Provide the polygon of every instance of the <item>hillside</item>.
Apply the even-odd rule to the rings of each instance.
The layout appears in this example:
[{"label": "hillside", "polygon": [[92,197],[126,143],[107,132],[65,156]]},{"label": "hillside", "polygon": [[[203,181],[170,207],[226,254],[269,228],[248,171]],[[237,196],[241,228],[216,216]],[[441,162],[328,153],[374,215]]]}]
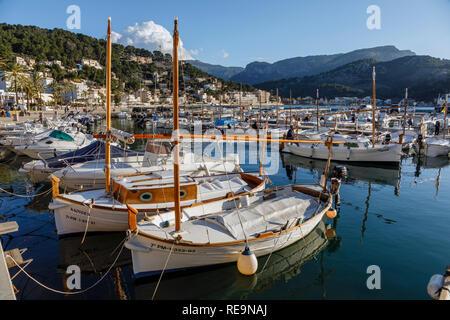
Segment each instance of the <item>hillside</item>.
[{"label": "hillside", "polygon": [[[98,61],[101,65],[105,67],[106,53],[106,40],[98,39],[81,34],[77,34],[61,29],[45,29],[34,26],[11,25],[3,23],[0,26],[0,57],[6,58],[7,61],[11,61],[17,56],[28,59],[33,59],[37,62],[34,67],[38,71],[48,71],[55,80],[59,81],[66,79],[83,79],[92,81],[98,86],[105,86],[105,69],[97,69],[84,65],[82,71],[74,71],[82,59],[90,59]],[[117,44],[113,44],[112,53],[112,71],[114,75],[112,83],[113,91],[130,91],[143,87],[143,80],[153,80],[153,73],[168,74],[164,77],[158,77],[158,84],[167,84],[170,88],[170,77],[172,61],[171,55],[156,51],[152,52],[130,46],[124,46]],[[195,89],[203,87],[201,83],[197,83],[194,79],[201,78],[221,83],[221,89],[214,93],[239,90],[240,85],[236,83],[219,79],[189,64],[180,64],[180,90],[185,85]],[[41,63],[55,60],[61,61],[63,68],[55,64],[48,68]],[[151,58],[152,63],[139,63],[131,59],[135,57]],[[250,86],[244,86],[243,90],[251,91],[255,89]],[[183,76],[190,79],[189,83],[183,80]]]},{"label": "hillside", "polygon": [[243,71],[245,69],[241,67],[226,67],[219,65],[214,65],[202,62],[198,60],[187,60],[185,61],[197,68],[218,78],[225,79],[223,80],[228,80],[235,75]]},{"label": "hillside", "polygon": [[418,100],[431,101],[440,94],[447,92],[450,87],[450,60],[440,59],[427,56],[406,56],[392,61],[378,62],[372,59],[361,60],[347,64],[330,71],[311,76],[299,77],[266,82],[254,85],[258,88],[266,90],[279,89],[280,95],[287,97],[290,89],[295,97],[315,96],[316,87],[320,89],[320,97],[350,96],[363,97],[372,95],[372,67],[376,66],[376,92],[377,98],[385,99],[389,98],[398,99],[403,99],[405,88],[408,88],[410,97]]},{"label": "hillside", "polygon": [[356,61],[366,59],[373,59],[380,62],[393,60],[402,57],[415,55],[414,52],[407,50],[399,50],[393,46],[382,46],[378,47],[357,50],[346,53],[327,55],[321,55],[291,58],[272,63],[260,62],[255,62],[248,64],[244,70],[230,78],[230,80],[249,84],[253,84],[282,79],[296,77],[302,77],[332,70],[340,66]]}]

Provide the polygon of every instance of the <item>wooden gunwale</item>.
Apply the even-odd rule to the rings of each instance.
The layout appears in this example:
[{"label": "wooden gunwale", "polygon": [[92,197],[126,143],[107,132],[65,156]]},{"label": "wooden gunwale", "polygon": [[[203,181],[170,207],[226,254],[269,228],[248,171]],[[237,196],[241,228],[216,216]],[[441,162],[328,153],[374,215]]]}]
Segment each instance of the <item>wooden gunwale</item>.
[{"label": "wooden gunwale", "polygon": [[[179,246],[192,247],[212,247],[229,246],[239,244],[244,244],[247,242],[245,240],[241,240],[226,242],[203,244],[199,244],[193,243],[189,241],[177,240],[178,239],[171,240],[165,239],[150,235],[141,231],[137,227],[137,234],[145,238],[151,239],[157,241],[169,244],[173,244],[174,243]],[[296,229],[309,223],[312,219],[312,218],[325,212],[329,210],[332,204],[332,198],[328,190],[324,195],[329,198],[327,204],[324,209],[317,213],[306,221],[284,230],[281,230],[277,232],[269,231],[268,232],[259,234],[257,238],[249,238],[248,243],[271,237],[273,237],[294,231]],[[315,190],[307,189],[313,193],[317,192],[319,194],[320,192]]]},{"label": "wooden gunwale", "polygon": [[[262,180],[257,178],[251,175],[247,175],[254,178],[260,181],[260,183],[250,191],[246,191],[241,193],[236,194],[232,197],[229,197],[229,193],[224,196],[210,199],[188,205],[182,206],[183,209],[198,206],[209,203],[221,200],[226,200],[224,199],[230,200],[241,197],[241,196],[250,195],[255,192],[254,190],[262,188],[266,183],[268,179]],[[113,208],[113,206],[96,205],[94,201],[92,208],[103,210],[107,210],[123,212],[128,212],[127,208]],[[63,195],[59,195],[54,198],[67,202],[78,205],[85,206],[83,202],[65,198]],[[166,208],[152,208],[150,209],[135,209],[139,212],[147,213],[152,212],[156,212],[161,210],[165,210]],[[167,208],[170,211],[174,209],[172,206]],[[246,174],[241,173],[241,176]]]}]

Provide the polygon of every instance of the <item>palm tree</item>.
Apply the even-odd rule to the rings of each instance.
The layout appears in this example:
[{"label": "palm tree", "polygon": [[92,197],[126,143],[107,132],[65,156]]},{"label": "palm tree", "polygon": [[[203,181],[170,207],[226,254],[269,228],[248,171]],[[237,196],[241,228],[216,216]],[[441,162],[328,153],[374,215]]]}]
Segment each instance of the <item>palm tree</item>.
[{"label": "palm tree", "polygon": [[26,95],[27,99],[27,109],[29,112],[30,108],[30,99],[33,99],[34,95],[35,97],[36,92],[31,78],[24,76],[19,79],[20,83],[20,85]]},{"label": "palm tree", "polygon": [[44,90],[44,86],[42,82],[44,79],[40,72],[34,71],[32,72],[31,78],[35,92],[37,93],[39,101],[39,103],[42,103],[42,93]]},{"label": "palm tree", "polygon": [[54,80],[50,85],[50,87],[52,90],[54,102],[56,108],[58,100],[60,100],[61,96],[62,90],[60,83],[56,82],[56,80]]},{"label": "palm tree", "polygon": [[20,89],[21,78],[23,78],[25,69],[20,65],[14,62],[8,69],[8,73],[5,74],[4,78],[6,81],[10,81],[12,83],[12,87],[15,93],[16,97],[16,106],[18,103],[18,93],[21,88]]},{"label": "palm tree", "polygon": [[2,57],[0,57],[0,70],[2,71],[6,69],[8,60],[6,58]]}]

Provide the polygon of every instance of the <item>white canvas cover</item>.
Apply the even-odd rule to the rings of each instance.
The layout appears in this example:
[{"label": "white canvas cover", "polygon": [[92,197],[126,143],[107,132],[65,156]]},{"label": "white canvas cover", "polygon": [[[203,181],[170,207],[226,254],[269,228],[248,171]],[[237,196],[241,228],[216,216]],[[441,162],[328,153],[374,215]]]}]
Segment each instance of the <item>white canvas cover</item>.
[{"label": "white canvas cover", "polygon": [[223,225],[235,239],[244,239],[243,227],[247,237],[259,233],[265,232],[271,230],[277,230],[286,225],[290,226],[299,219],[308,219],[313,215],[318,206],[316,199],[310,196],[294,191],[285,194],[274,199],[268,199],[257,205],[250,208],[244,208],[222,213],[214,217],[219,224]]}]

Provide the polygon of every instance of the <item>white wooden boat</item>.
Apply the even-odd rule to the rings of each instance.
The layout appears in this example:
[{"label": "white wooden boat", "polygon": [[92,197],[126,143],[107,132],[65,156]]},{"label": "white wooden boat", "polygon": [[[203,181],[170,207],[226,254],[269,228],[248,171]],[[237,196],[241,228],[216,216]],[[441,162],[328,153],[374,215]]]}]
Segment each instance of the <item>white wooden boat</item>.
[{"label": "white wooden boat", "polygon": [[421,141],[421,139],[416,139],[413,147],[416,153],[420,155],[424,155],[427,157],[431,157],[448,156],[450,149],[450,139],[444,139],[440,137],[431,137]]},{"label": "white wooden boat", "polygon": [[[398,164],[401,160],[402,151],[401,150],[402,146],[398,144],[375,145],[373,149],[368,138],[358,137],[353,137],[341,135],[334,135],[334,142],[345,142],[341,144],[335,144],[332,151],[331,159],[335,161],[366,162],[376,162]],[[328,148],[323,144],[316,143],[306,144],[286,143],[282,151],[305,157],[316,159],[328,159]]]},{"label": "white wooden boat", "polygon": [[[19,172],[28,174],[34,183],[49,181],[49,175],[67,168],[71,172],[75,172],[75,168],[86,165],[92,168],[97,168],[104,167],[105,147],[105,143],[100,140],[96,140],[89,145],[78,150],[44,160],[35,160],[25,163]],[[111,144],[111,157],[115,159],[114,163],[138,162],[140,157],[142,163],[143,154],[127,149],[123,149],[115,144]],[[56,176],[60,177],[57,173]]]},{"label": "white wooden boat", "polygon": [[[54,197],[48,208],[54,211],[57,234],[62,235],[71,233],[124,231],[128,230],[128,216],[126,203],[132,203],[139,212],[138,220],[154,216],[159,217],[160,212],[174,207],[173,192],[174,184],[173,171],[159,171],[118,177],[113,180],[113,195],[104,194],[106,190],[102,189],[64,194],[58,194],[57,190],[58,186],[54,186]],[[243,173],[235,174],[198,177],[193,178],[185,173],[182,177],[181,206],[197,206],[203,202],[215,201],[215,205],[221,207],[223,203],[228,202],[241,195],[252,194],[264,189],[265,181],[253,175]]]},{"label": "white wooden boat", "polygon": [[[152,221],[143,221],[136,225],[136,229],[131,231],[125,244],[132,252],[133,270],[136,277],[148,276],[165,272],[176,271],[190,268],[215,265],[237,261],[238,257],[245,248],[247,243],[257,257],[266,255],[286,247],[307,236],[318,224],[331,207],[332,198],[327,191],[323,191],[323,187],[310,185],[294,185],[266,191],[249,198],[244,197],[228,203],[230,208],[219,208],[215,210],[209,207],[198,206],[182,210],[183,215],[180,232],[175,232],[172,212],[162,214],[160,219]],[[129,214],[133,219],[133,212]]]},{"label": "white wooden boat", "polygon": [[[305,185],[287,186],[243,195],[226,202],[213,201],[182,209],[178,193],[180,189],[178,171],[179,163],[174,161],[174,211],[163,213],[138,223],[136,218],[139,213],[138,207],[132,203],[127,202],[129,218],[129,230],[125,246],[132,251],[133,271],[137,277],[198,267],[202,267],[238,261],[242,254],[254,258],[249,251],[249,247],[257,257],[266,255],[286,247],[307,236],[319,223],[332,204],[332,198],[326,188],[326,181],[320,186]],[[173,55],[174,91],[174,130],[178,130],[178,37],[177,20],[175,20]],[[179,149],[175,148],[175,160]],[[329,142],[327,148],[332,148]]]}]

